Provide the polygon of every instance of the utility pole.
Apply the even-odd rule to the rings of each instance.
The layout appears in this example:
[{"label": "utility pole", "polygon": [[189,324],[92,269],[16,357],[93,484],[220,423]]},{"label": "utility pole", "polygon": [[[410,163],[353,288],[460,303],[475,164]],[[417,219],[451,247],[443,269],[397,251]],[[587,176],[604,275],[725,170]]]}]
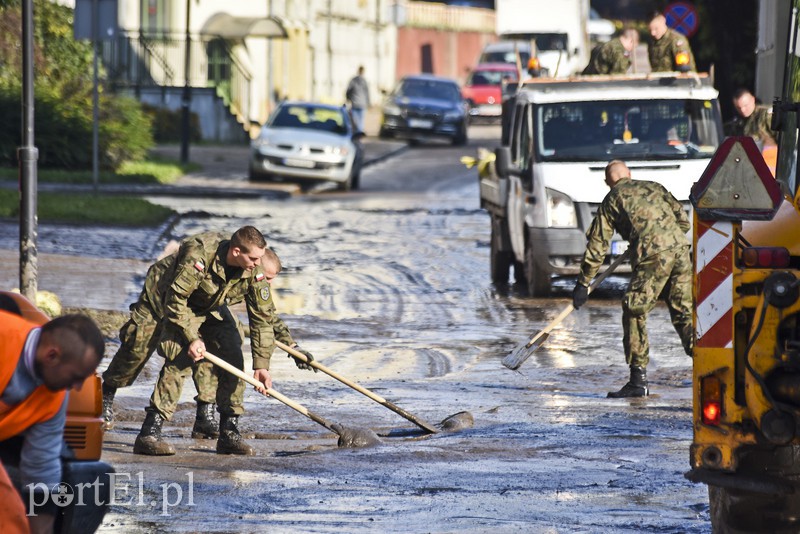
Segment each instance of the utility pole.
[{"label": "utility pole", "polygon": [[185,164],[189,162],[190,113],[191,96],[190,73],[190,46],[191,42],[190,23],[191,0],[186,0],[186,21],[185,36],[184,87],[181,104],[182,108],[182,125],[181,140],[180,161]]},{"label": "utility pole", "polygon": [[34,145],[34,80],[33,59],[34,55],[33,22],[33,0],[22,0],[22,45],[23,49],[22,86],[22,146],[18,149],[20,198],[20,292],[34,303],[37,291],[37,251],[36,247],[37,231],[37,172],[38,150]]}]

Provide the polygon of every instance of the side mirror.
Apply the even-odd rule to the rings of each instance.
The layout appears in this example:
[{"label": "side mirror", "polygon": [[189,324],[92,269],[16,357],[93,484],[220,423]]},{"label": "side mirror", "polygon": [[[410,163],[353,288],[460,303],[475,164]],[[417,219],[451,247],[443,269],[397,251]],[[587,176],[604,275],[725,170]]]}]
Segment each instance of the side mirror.
[{"label": "side mirror", "polygon": [[510,147],[499,147],[495,149],[495,168],[497,173],[500,178],[507,178],[512,175],[519,176],[521,175],[521,171],[511,163]]}]

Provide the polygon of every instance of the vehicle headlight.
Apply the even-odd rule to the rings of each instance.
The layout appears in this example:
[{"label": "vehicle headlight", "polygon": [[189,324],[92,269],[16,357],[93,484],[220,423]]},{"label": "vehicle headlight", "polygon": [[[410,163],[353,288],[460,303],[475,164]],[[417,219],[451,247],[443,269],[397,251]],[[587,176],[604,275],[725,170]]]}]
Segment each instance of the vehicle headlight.
[{"label": "vehicle headlight", "polygon": [[386,103],[383,108],[383,113],[386,115],[401,115],[401,108],[393,103]]},{"label": "vehicle headlight", "polygon": [[262,147],[266,147],[270,145],[271,143],[269,138],[265,137],[259,137],[252,141],[251,146],[253,149],[257,149]]},{"label": "vehicle headlight", "polygon": [[463,116],[463,114],[462,110],[450,110],[446,112],[445,111],[444,118],[445,120],[454,121],[460,120]]},{"label": "vehicle headlight", "polygon": [[577,228],[577,217],[574,204],[568,196],[562,193],[550,189],[546,189],[547,201],[547,218],[549,227]]},{"label": "vehicle headlight", "polygon": [[331,147],[328,147],[326,151],[333,155],[342,156],[346,156],[350,151],[347,146],[335,146]]}]

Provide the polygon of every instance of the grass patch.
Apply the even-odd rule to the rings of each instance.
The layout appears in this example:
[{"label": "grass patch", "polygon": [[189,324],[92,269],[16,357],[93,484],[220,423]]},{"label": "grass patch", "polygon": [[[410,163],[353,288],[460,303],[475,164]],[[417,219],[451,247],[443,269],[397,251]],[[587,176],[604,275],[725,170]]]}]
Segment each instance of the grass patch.
[{"label": "grass patch", "polygon": [[[87,194],[68,194],[39,192],[38,197],[38,217],[40,222],[51,222],[75,224],[95,224],[121,226],[156,226],[167,220],[175,212],[169,208],[151,203],[139,198],[119,196],[98,196]],[[11,218],[19,218],[19,193],[16,191],[0,189],[0,217]]]},{"label": "grass patch", "polygon": [[[182,164],[174,160],[154,158],[135,162],[124,162],[117,172],[101,171],[98,176],[99,184],[118,184],[122,183],[141,184],[172,184],[183,175],[200,169],[201,165],[194,163]],[[56,169],[38,169],[37,174],[38,181],[45,183],[82,184],[93,184],[92,170],[81,170],[75,171]],[[0,180],[18,180],[18,168],[11,168],[5,167],[0,169]]]}]

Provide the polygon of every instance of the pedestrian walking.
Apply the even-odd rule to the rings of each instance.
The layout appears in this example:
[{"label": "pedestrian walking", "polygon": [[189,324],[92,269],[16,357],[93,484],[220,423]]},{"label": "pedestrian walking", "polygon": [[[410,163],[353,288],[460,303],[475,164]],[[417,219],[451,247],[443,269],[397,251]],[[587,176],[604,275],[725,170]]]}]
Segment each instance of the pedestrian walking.
[{"label": "pedestrian walking", "polygon": [[605,168],[605,181],[611,190],[604,198],[587,233],[587,247],[582,260],[581,271],[573,292],[573,307],[578,310],[588,300],[588,287],[603,262],[615,231],[628,241],[632,249],[631,260],[632,272],[630,282],[622,301],[623,344],[626,360],[630,370],[630,379],[619,391],[607,393],[609,398],[641,397],[649,394],[646,370],[649,360],[649,344],[646,327],[647,316],[654,307],[660,295],[664,292],[673,325],[680,337],[686,354],[691,356],[693,348],[692,300],[690,245],[685,234],[691,229],[688,217],[680,203],[659,183],[641,180],[632,180],[630,171],[623,161],[613,160]]},{"label": "pedestrian walking", "polygon": [[[163,422],[172,418],[181,394],[184,380],[208,349],[242,371],[245,364],[242,351],[243,332],[229,307],[243,301],[247,304],[254,376],[267,387],[271,387],[269,363],[276,338],[291,346],[297,346],[284,324],[277,322],[267,275],[261,265],[268,246],[261,232],[249,225],[236,231],[230,239],[221,239],[218,233],[199,234],[182,241],[172,266],[162,277],[164,315],[160,325],[162,335],[157,349],[165,360],[146,411],[146,418],[134,444],[134,453],[149,455],[172,455],[176,450],[160,436]],[[253,454],[253,449],[242,438],[238,428],[238,418],[243,412],[244,382],[229,373],[213,369],[217,384],[215,399],[220,418],[216,451],[221,454]],[[298,366],[305,368],[305,362],[298,362]]]},{"label": "pedestrian walking", "polygon": [[356,132],[364,132],[364,124],[365,114],[370,105],[370,100],[368,84],[364,76],[364,67],[359,65],[357,74],[349,81],[346,92],[346,99],[350,105],[350,109]]},{"label": "pedestrian walking", "polygon": [[684,72],[696,72],[695,60],[687,38],[682,34],[668,27],[666,21],[666,17],[660,12],[654,12],[650,18],[648,27],[652,40],[648,47],[648,57],[652,72],[667,72],[671,71]]},{"label": "pedestrian walking", "polygon": [[618,74],[626,74],[630,68],[632,63],[631,56],[637,45],[639,40],[639,35],[637,30],[630,27],[625,27],[619,36],[605,43],[598,44],[592,51],[589,63],[582,74],[587,75]]}]

